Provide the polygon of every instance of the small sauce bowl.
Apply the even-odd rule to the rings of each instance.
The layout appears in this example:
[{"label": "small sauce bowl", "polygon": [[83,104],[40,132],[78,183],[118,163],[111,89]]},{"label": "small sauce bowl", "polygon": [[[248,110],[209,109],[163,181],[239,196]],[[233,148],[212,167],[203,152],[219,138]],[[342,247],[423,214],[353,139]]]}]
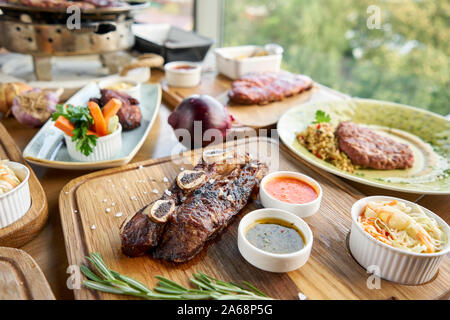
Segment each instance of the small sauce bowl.
[{"label": "small sauce bowl", "polygon": [[[259,209],[248,214],[241,219],[238,230],[238,248],[244,259],[254,266],[265,271],[281,273],[295,270],[303,266],[307,261],[310,255],[313,242],[313,234],[307,223],[297,216],[289,212],[277,209]],[[263,219],[277,219],[293,225],[297,229],[301,232],[304,238],[304,246],[300,250],[290,253],[273,253],[260,249],[255,246],[246,238],[246,234],[251,226]]]},{"label": "small sauce bowl", "polygon": [[141,84],[133,80],[127,79],[106,79],[99,82],[99,87],[102,89],[108,89],[112,90],[126,93],[140,102],[141,98]]},{"label": "small sauce bowl", "polygon": [[169,86],[178,87],[193,87],[197,86],[200,82],[201,78],[201,66],[197,63],[181,61],[173,62],[167,63],[164,67],[166,80]]},{"label": "small sauce bowl", "polygon": [[[262,179],[259,193],[261,204],[266,208],[274,208],[284,210],[292,213],[302,218],[310,216],[314,214],[319,210],[323,192],[321,187],[317,181],[306,175],[300,173],[288,171],[278,171],[269,174]],[[279,177],[295,178],[307,184],[314,189],[317,195],[315,199],[310,202],[304,203],[290,203],[275,198],[267,192],[265,187],[268,182],[275,178],[281,178]]]}]

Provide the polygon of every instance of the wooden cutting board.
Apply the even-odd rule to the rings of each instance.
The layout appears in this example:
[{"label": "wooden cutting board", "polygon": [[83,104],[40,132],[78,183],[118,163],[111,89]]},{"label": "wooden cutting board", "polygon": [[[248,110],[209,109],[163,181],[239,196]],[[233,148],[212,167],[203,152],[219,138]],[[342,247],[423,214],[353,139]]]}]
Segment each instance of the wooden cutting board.
[{"label": "wooden cutting board", "polygon": [[0,247],[0,300],[54,300],[55,298],[47,281],[41,270],[34,260],[25,252],[21,250],[12,248]]},{"label": "wooden cutting board", "polygon": [[[126,217],[134,214],[138,209],[159,197],[170,184],[182,168],[188,169],[201,157],[201,150],[193,151],[171,157],[156,159],[98,172],[77,178],[65,186],[60,195],[60,211],[69,265],[86,264],[85,256],[92,252],[98,252],[112,269],[136,279],[152,288],[156,283],[154,275],[161,275],[186,285],[193,272],[201,271],[226,281],[248,281],[277,299],[297,299],[299,291],[311,299],[388,299],[393,297],[401,299],[432,299],[442,297],[449,289],[450,264],[446,257],[438,275],[431,283],[420,286],[403,286],[382,280],[380,290],[369,290],[366,284],[369,275],[352,257],[348,250],[347,239],[351,224],[350,209],[353,203],[363,195],[337,178],[325,172],[318,172],[289,155],[276,141],[265,138],[251,138],[228,143],[225,147],[236,147],[239,152],[248,152],[259,159],[270,164],[271,170],[294,170],[311,176],[321,184],[324,194],[320,211],[313,216],[304,219],[310,226],[314,235],[314,242],[310,259],[301,269],[288,273],[279,274],[261,271],[245,261],[237,249],[237,232],[239,221],[246,213],[257,208],[257,203],[251,203],[242,211],[220,236],[212,241],[197,257],[185,264],[174,264],[153,259],[149,257],[129,258],[121,254],[120,245],[119,226]],[[77,299],[126,299],[127,297],[96,292],[83,288],[74,292]],[[124,213],[121,217],[115,217],[118,212]],[[158,190],[158,194],[153,193],[154,188]],[[164,177],[168,178],[169,182],[164,182]]]},{"label": "wooden cutting board", "polygon": [[316,83],[312,89],[303,93],[285,99],[279,102],[275,102],[264,105],[240,105],[230,102],[228,98],[228,92],[231,87],[232,80],[222,75],[212,72],[202,73],[202,78],[201,82],[198,86],[191,88],[181,88],[169,86],[163,78],[161,82],[163,93],[163,98],[168,106],[174,108],[184,99],[194,94],[205,94],[213,96],[226,106],[231,114],[236,118],[236,125],[240,125],[257,129],[271,127],[275,125],[282,114],[294,106],[313,100],[318,100],[341,99],[347,97],[342,94]]},{"label": "wooden cutting board", "polygon": [[22,153],[13,140],[3,125],[0,122],[0,159],[7,159],[24,164],[30,169],[30,173],[29,184],[32,201],[30,209],[23,217],[12,224],[3,228],[0,228],[0,246],[19,247],[32,239],[44,226],[48,217],[48,212],[47,199],[43,189],[38,179],[32,169],[25,161],[22,156]]}]

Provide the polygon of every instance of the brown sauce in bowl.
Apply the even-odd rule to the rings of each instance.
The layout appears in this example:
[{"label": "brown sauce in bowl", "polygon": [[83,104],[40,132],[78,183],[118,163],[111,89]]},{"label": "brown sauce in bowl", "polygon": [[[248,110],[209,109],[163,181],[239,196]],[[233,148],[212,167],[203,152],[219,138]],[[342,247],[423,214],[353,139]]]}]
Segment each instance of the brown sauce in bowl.
[{"label": "brown sauce in bowl", "polygon": [[301,250],[305,245],[304,234],[293,224],[280,219],[269,218],[267,219],[261,219],[254,222],[248,229],[245,236],[248,241],[257,248],[267,252],[278,254],[283,254],[292,253]]}]

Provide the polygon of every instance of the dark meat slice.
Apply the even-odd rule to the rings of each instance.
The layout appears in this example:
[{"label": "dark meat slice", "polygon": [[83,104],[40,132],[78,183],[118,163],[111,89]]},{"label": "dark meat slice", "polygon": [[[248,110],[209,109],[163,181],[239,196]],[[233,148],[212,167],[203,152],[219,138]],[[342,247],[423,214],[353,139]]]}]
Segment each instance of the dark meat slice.
[{"label": "dark meat slice", "polygon": [[142,115],[141,111],[139,107],[139,101],[125,93],[113,90],[107,89],[101,89],[101,99],[90,99],[99,102],[99,105],[103,107],[107,102],[113,98],[116,98],[122,101],[122,106],[117,114],[119,121],[122,126],[123,130],[131,130],[136,128],[140,126],[142,119]]},{"label": "dark meat slice", "polygon": [[263,105],[275,101],[280,101],[287,97],[303,92],[312,88],[312,82],[310,78],[302,75],[293,74],[288,72],[267,73],[252,73],[245,75],[239,79],[235,80],[232,84],[232,88],[229,92],[229,97],[232,102],[240,104],[258,104]]},{"label": "dark meat slice", "polygon": [[338,126],[336,132],[338,138],[339,148],[351,159],[352,163],[364,167],[383,170],[402,169],[411,168],[414,163],[414,157],[413,152],[407,144],[400,143],[388,137],[376,133],[368,128],[362,127],[350,121],[343,121]]},{"label": "dark meat slice", "polygon": [[152,205],[154,203],[151,203],[138,211],[130,220],[126,220],[123,224],[121,232],[122,248],[122,252],[126,255],[132,257],[144,255],[149,250],[157,245],[164,228],[164,224],[156,223],[145,214],[142,213],[147,207]]},{"label": "dark meat slice", "polygon": [[[143,255],[157,246],[165,227],[165,223],[154,221],[149,217],[148,213],[155,201],[140,210],[133,216],[122,223],[121,227],[122,251],[125,255],[132,256],[139,256]],[[248,157],[241,158],[235,155],[233,161],[229,161],[224,163],[208,163],[202,159],[193,170],[205,172],[207,181],[229,173],[236,168],[239,168],[249,161]],[[177,181],[174,181],[168,192],[164,194],[159,200],[173,200],[177,208],[195,190],[183,190],[178,186]]]},{"label": "dark meat slice", "polygon": [[[123,222],[121,226],[122,252],[128,256],[139,256],[144,254],[158,245],[161,236],[164,229],[165,223],[159,223],[154,221],[143,211],[154,204],[153,202],[138,211],[132,218]],[[180,205],[186,192],[179,188],[175,181],[168,190],[170,191],[164,193],[160,200],[174,200],[176,206]],[[208,172],[209,169],[207,163],[201,162],[193,169],[199,171],[204,170]]]},{"label": "dark meat slice", "polygon": [[119,110],[117,114],[118,117],[123,129],[126,130],[131,130],[136,128],[140,126],[141,124],[142,116],[141,111],[138,105],[123,104],[123,105]]},{"label": "dark meat slice", "polygon": [[206,184],[196,190],[177,210],[177,214],[171,217],[160,244],[154,252],[154,258],[163,259],[180,263],[191,259],[202,250],[206,242],[216,236],[228,225],[231,220],[240,210],[244,208],[250,198],[251,194],[259,187],[259,183],[262,178],[267,172],[267,166],[256,161],[252,161],[243,167],[242,170],[236,169],[223,179],[217,180],[212,183]]}]

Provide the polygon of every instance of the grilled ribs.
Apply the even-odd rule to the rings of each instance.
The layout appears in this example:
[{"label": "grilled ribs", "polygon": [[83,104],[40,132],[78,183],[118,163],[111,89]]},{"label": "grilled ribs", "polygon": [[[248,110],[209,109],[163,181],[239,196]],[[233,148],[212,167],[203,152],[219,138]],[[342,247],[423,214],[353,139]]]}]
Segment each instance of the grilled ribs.
[{"label": "grilled ribs", "polygon": [[184,203],[180,206],[176,215],[172,216],[159,245],[156,249],[153,255],[156,258],[168,260],[176,262],[184,262],[190,260],[202,250],[207,241],[213,238],[218,234],[228,225],[231,220],[247,203],[253,191],[259,184],[260,179],[266,174],[266,166],[255,161],[247,164],[242,168],[236,168],[224,179],[219,179],[212,183],[206,184],[194,191],[193,195]]},{"label": "grilled ribs", "polygon": [[[140,256],[154,251],[154,257],[179,262],[187,261],[200,251],[206,241],[225,227],[231,218],[245,206],[252,192],[256,192],[260,181],[267,171],[267,167],[257,161],[252,161],[248,156],[240,157],[234,155],[225,162],[214,161],[214,156],[208,161],[204,159],[192,170],[188,170],[181,172],[169,190],[158,200],[146,206],[121,225],[122,251],[127,256]],[[180,250],[174,253],[174,248],[177,238],[173,237],[174,229],[187,237],[192,233],[192,225],[186,224],[185,231],[178,221],[188,221],[192,211],[192,203],[200,203],[204,203],[198,214],[203,216],[203,226],[212,226],[212,228],[203,227],[199,229],[203,236],[198,239],[190,239],[196,243],[191,242],[179,243]],[[214,211],[208,213],[208,200],[210,204],[209,209]],[[219,210],[220,205],[227,210]],[[177,253],[184,251],[184,255]],[[161,239],[165,246],[162,247]],[[196,219],[200,216],[192,217]]]},{"label": "grilled ribs", "polygon": [[274,73],[268,72],[262,73],[250,73],[232,82],[232,89],[229,91],[228,95],[231,101],[235,103],[248,105],[255,104],[264,105],[276,101],[280,101],[287,97],[295,95],[312,88],[312,80],[307,76],[283,72]]}]

